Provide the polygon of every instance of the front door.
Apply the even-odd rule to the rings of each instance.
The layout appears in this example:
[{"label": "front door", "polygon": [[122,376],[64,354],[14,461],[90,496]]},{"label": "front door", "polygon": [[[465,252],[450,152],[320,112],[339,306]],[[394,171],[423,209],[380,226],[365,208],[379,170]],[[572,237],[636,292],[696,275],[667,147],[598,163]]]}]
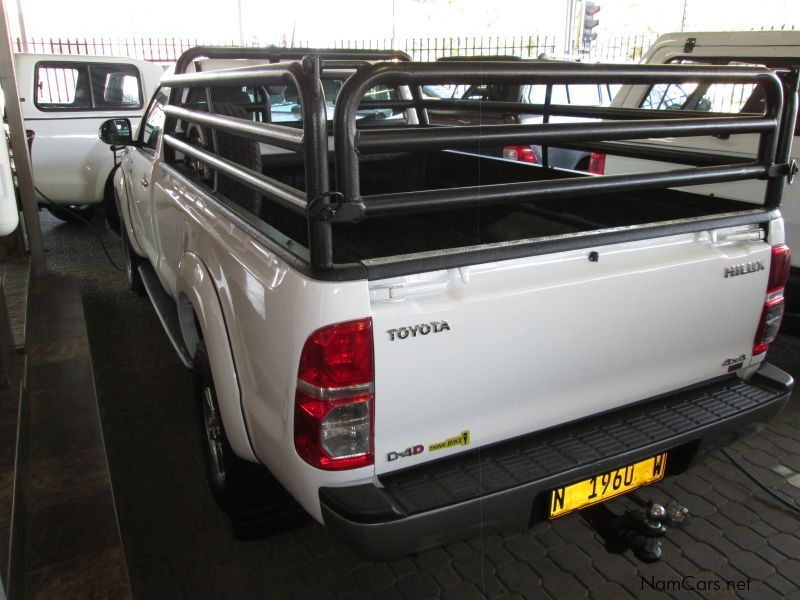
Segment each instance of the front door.
[{"label": "front door", "polygon": [[163,109],[168,100],[169,88],[160,87],[157,91],[142,122],[138,137],[139,145],[131,150],[123,164],[123,168],[130,196],[130,209],[135,235],[140,246],[155,265],[157,259],[153,203],[153,177],[154,169],[160,160],[162,134],[165,117]]}]

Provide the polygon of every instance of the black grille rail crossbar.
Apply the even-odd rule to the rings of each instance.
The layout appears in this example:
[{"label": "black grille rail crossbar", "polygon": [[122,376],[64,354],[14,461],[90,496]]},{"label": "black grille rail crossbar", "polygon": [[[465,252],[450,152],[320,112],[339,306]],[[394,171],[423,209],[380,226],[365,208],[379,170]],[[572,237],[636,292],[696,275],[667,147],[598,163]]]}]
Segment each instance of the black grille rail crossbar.
[{"label": "black grille rail crossbar", "polygon": [[[174,75],[162,77],[162,84],[171,88],[163,139],[169,154],[178,151],[219,171],[308,220],[310,268],[323,272],[334,270],[332,224],[382,216],[457,209],[475,206],[583,195],[757,179],[768,180],[763,204],[768,210],[780,205],[783,179],[788,170],[790,132],[797,110],[796,77],[786,95],[780,78],[769,69],[757,67],[674,65],[599,65],[514,60],[413,63],[405,53],[394,51],[197,47],[179,57]],[[758,155],[750,161],[715,155],[694,162],[699,168],[596,177],[577,175],[551,180],[370,195],[360,194],[360,161],[365,154],[439,150],[510,144],[608,144],[654,137],[724,136],[745,133],[759,135]],[[429,124],[428,108],[460,110],[468,106],[464,100],[425,100],[420,90],[427,84],[583,84],[588,83],[649,85],[696,82],[761,85],[766,98],[764,114],[731,114],[659,111],[633,109],[523,104],[516,102],[480,101],[480,111],[497,114],[518,111],[590,118],[591,122],[443,127]],[[187,143],[175,127],[180,120],[251,139],[302,155],[305,173],[304,191],[220,157],[211,149]],[[295,86],[302,112],[302,128],[213,114],[212,88],[239,86]],[[333,122],[335,189],[331,189],[328,114],[322,81],[333,78],[345,80],[336,100]],[[405,110],[409,121],[378,128],[359,123],[358,111],[368,109]],[[188,73],[189,66],[199,58],[265,60],[263,65]],[[204,89],[208,110],[196,110],[185,104],[186,89]],[[367,93],[378,85],[408,91],[390,100],[372,100]],[[675,160],[674,151],[665,151],[663,161],[693,164],[692,160]]]}]

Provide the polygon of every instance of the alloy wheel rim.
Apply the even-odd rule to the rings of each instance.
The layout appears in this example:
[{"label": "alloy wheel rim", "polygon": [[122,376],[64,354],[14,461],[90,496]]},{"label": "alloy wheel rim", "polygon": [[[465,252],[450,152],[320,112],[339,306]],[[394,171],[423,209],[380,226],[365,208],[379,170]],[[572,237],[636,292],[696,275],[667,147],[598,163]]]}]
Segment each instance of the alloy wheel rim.
[{"label": "alloy wheel rim", "polygon": [[204,426],[209,452],[212,473],[214,477],[220,485],[225,483],[226,475],[223,454],[221,425],[218,413],[213,402],[213,394],[210,387],[205,387],[203,391],[203,415]]}]

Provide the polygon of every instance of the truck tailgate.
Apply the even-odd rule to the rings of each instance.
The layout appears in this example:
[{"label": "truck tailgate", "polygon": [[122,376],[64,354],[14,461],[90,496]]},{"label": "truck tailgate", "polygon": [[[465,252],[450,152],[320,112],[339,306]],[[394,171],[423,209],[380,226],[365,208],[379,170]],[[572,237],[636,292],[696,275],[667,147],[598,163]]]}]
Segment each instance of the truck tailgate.
[{"label": "truck tailgate", "polygon": [[[749,365],[755,332],[765,298],[770,256],[770,245],[758,238],[759,226],[743,226],[525,258],[370,282],[375,358],[375,464],[378,475],[582,418],[727,374],[731,360]],[[745,265],[740,276],[726,277],[726,267]]]}]

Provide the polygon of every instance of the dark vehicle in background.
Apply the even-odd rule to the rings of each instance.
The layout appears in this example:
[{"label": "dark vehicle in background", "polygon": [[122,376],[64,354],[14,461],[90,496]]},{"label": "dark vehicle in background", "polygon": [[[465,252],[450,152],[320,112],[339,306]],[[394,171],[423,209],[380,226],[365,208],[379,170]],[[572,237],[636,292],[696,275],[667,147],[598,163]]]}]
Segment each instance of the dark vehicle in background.
[{"label": "dark vehicle in background", "polygon": [[[429,108],[429,117],[432,124],[447,125],[479,125],[564,123],[590,120],[583,117],[549,116],[549,107],[574,105],[592,107],[609,107],[619,86],[605,83],[591,84],[546,84],[512,85],[482,84],[467,86],[424,86],[422,90],[426,99],[449,99],[465,101],[457,109]],[[605,155],[591,151],[558,147],[543,147],[539,145],[511,145],[503,147],[477,148],[471,150],[481,154],[529,163],[599,174],[603,174]],[[446,62],[450,60],[534,62],[572,62],[540,58],[530,61],[514,57],[459,57],[439,59]],[[501,102],[530,105],[516,107],[513,112],[491,112],[483,109],[484,102]]]}]

